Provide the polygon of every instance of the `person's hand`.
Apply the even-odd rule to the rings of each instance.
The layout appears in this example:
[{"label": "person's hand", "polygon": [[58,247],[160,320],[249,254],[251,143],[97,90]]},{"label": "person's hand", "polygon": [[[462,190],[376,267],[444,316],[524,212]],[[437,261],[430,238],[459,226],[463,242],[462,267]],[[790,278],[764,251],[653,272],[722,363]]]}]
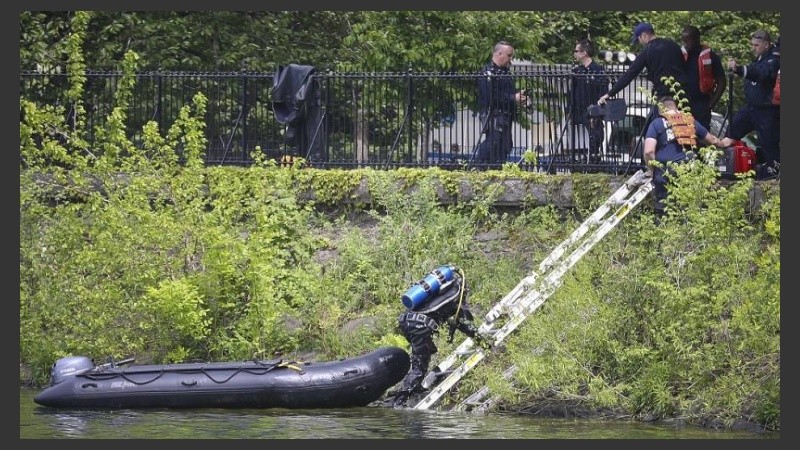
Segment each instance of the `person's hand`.
[{"label": "person's hand", "polygon": [[651,178],[654,176],[654,168],[652,164],[650,163],[653,161],[646,161],[645,164],[646,168],[645,175],[646,177]]},{"label": "person's hand", "polygon": [[487,350],[491,350],[493,347],[493,343],[486,337],[479,333],[475,333],[475,335],[471,337],[475,343],[479,346]]},{"label": "person's hand", "polygon": [[725,137],[726,138],[718,139],[717,144],[717,146],[721,148],[725,148],[729,147],[733,145],[733,141],[731,138]]},{"label": "person's hand", "polygon": [[526,90],[521,90],[516,93],[515,98],[517,103],[521,103],[522,104],[526,102],[527,100]]},{"label": "person's hand", "polygon": [[600,105],[601,105],[605,104],[610,95],[607,94],[605,94],[599,98],[597,104]]}]

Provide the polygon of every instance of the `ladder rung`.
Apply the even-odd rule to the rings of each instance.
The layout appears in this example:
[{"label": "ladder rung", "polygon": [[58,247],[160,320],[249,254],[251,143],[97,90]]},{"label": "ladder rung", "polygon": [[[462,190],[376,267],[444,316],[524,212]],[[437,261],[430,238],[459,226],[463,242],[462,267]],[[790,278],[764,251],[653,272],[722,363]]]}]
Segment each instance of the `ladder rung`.
[{"label": "ladder rung", "polygon": [[[484,338],[490,337],[493,346],[500,344],[524,320],[536,311],[561,285],[564,274],[613,228],[637,205],[645,198],[653,188],[650,177],[645,176],[645,171],[639,171],[623,184],[620,188],[565,240],[555,248],[533,273],[524,279],[485,315],[485,321],[477,328]],[[414,409],[426,409],[431,406],[468,372],[487,355],[473,340],[464,340],[450,355],[440,362],[435,373],[429,373],[423,381],[423,387],[427,387],[442,376],[448,375],[440,384],[415,405]],[[487,394],[488,387],[468,397],[461,405],[472,405],[484,408],[493,400],[477,401]],[[493,323],[502,315],[508,316],[501,327],[495,329]],[[459,357],[467,357],[459,364],[457,369],[449,370],[457,361]],[[508,378],[516,367],[504,374]],[[618,207],[615,211],[611,211],[613,205]]]}]

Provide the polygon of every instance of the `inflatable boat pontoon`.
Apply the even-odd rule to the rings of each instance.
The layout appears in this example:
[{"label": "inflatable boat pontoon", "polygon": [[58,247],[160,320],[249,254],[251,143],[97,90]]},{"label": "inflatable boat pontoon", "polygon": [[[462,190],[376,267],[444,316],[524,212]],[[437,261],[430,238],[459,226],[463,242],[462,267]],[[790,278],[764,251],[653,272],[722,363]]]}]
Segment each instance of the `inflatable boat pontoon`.
[{"label": "inflatable boat pontoon", "polygon": [[396,347],[383,347],[358,357],[328,362],[285,362],[281,360],[264,361],[222,362],[120,366],[134,359],[114,364],[95,365],[86,356],[73,356],[60,359],[53,365],[51,385],[35,396],[34,401],[43,406],[66,408],[85,407],[118,408],[168,407],[177,408],[215,407],[282,408],[333,408],[365,406],[381,397],[387,389],[399,382],[409,370],[410,360],[407,351]]}]

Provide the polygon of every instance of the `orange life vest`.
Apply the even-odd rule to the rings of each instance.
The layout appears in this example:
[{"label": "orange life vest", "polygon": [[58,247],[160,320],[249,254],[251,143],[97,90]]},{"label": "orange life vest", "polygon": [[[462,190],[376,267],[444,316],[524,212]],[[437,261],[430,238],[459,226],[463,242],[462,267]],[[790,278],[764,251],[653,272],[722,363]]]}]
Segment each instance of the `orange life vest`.
[{"label": "orange life vest", "polygon": [[[699,89],[704,94],[708,94],[712,92],[716,84],[716,81],[714,75],[711,54],[711,48],[706,45],[701,45],[701,50],[698,57],[699,83]],[[688,52],[685,47],[681,47],[684,56],[684,60],[688,60]]]},{"label": "orange life vest", "polygon": [[777,76],[775,84],[773,89],[773,93],[772,104],[776,105],[780,105],[780,71],[779,69]]},{"label": "orange life vest", "polygon": [[680,112],[665,112],[662,116],[665,122],[664,124],[667,130],[667,137],[668,141],[675,140],[679,144],[683,146],[689,146],[693,147],[697,145],[696,133],[693,116],[689,114]]}]

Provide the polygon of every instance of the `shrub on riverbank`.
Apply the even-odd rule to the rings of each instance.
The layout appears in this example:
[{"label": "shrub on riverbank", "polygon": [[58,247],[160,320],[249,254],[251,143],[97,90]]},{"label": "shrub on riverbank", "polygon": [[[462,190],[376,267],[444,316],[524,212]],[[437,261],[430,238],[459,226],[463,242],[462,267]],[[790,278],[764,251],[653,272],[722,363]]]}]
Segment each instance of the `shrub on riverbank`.
[{"label": "shrub on riverbank", "polygon": [[[403,290],[437,265],[451,262],[464,270],[477,317],[506,294],[611,193],[598,188],[592,196],[577,190],[573,209],[525,204],[514,212],[493,207],[503,185],[480,174],[463,174],[481,181],[471,200],[440,205],[437,188],[452,189],[453,177],[435,170],[371,171],[320,171],[301,167],[281,168],[260,159],[253,168],[205,168],[200,157],[205,99],[200,93],[163,137],[151,123],[144,127],[144,152],[127,140],[123,121],[136,58],[128,56],[117,106],[102,129],[100,151],[85,148],[79,116],[74,129],[64,123],[64,110],[22,101],[20,199],[20,381],[42,386],[55,359],[71,354],[95,358],[136,356],[138,363],[158,363],[197,359],[210,361],[314,355],[321,359],[345,357],[383,345],[407,345],[394,328]],[[780,429],[780,185],[770,182],[757,208],[751,200],[752,179],[724,185],[716,183],[716,167],[699,161],[680,167],[670,197],[669,216],[657,227],[647,204],[638,207],[564,277],[564,285],[496,352],[463,381],[454,401],[487,383],[506,405],[528,404],[540,398],[584,402],[588,407],[616,409],[643,420],[682,417],[697,421],[712,419],[729,424],[742,418]],[[341,203],[363,179],[369,184],[370,201]],[[510,382],[498,375],[512,362],[520,368]],[[454,348],[440,339],[440,357]],[[312,201],[305,193],[309,186],[319,195]]]}]

